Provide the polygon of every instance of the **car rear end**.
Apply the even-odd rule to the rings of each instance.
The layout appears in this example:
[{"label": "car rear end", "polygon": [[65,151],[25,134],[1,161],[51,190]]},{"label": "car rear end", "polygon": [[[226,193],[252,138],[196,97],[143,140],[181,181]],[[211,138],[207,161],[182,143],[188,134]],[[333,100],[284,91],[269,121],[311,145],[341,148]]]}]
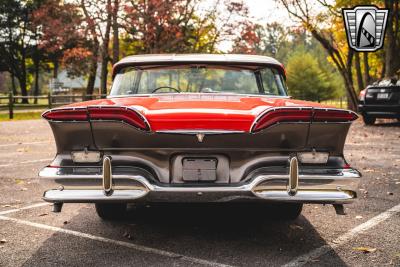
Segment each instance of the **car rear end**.
[{"label": "car rear end", "polygon": [[223,202],[248,201],[286,204],[285,212],[297,218],[303,203],[334,204],[339,212],[342,204],[352,202],[357,196],[356,191],[361,175],[346,162],[342,151],[350,125],[358,117],[354,112],[322,106],[316,103],[294,100],[287,96],[284,83],[285,77],[283,66],[275,60],[267,57],[239,55],[157,55],[125,58],[114,67],[114,81],[110,98],[81,103],[47,111],[43,115],[52,128],[57,146],[57,154],[53,162],[40,172],[40,176],[52,184],[44,194],[44,200],[55,203],[56,211],[60,210],[62,203],[75,202],[95,203],[100,216],[105,217],[129,203],[168,202]]},{"label": "car rear end", "polygon": [[373,124],[376,118],[391,118],[400,119],[400,84],[398,85],[392,84],[380,85],[376,84],[368,87],[360,93],[359,112],[362,113],[364,120],[366,124]]},{"label": "car rear end", "polygon": [[[89,106],[84,108],[68,108],[51,110],[43,115],[49,122],[54,134],[57,146],[57,155],[52,163],[39,173],[42,178],[52,182],[53,186],[43,196],[44,200],[55,203],[81,202],[94,203],[165,202],[205,202],[260,201],[298,203],[343,204],[355,200],[360,173],[348,165],[343,156],[343,147],[350,124],[357,116],[350,111],[308,107],[270,109],[256,116],[235,116],[206,113],[195,120],[181,112],[174,119],[180,127],[154,130],[151,125],[157,125],[155,118],[148,120],[133,108]],[[226,125],[234,119],[237,125],[248,124],[248,130],[219,129],[200,129],[202,124],[213,119],[217,125]],[[185,125],[192,125],[193,129],[180,129]],[[162,116],[157,118],[162,121]]]}]

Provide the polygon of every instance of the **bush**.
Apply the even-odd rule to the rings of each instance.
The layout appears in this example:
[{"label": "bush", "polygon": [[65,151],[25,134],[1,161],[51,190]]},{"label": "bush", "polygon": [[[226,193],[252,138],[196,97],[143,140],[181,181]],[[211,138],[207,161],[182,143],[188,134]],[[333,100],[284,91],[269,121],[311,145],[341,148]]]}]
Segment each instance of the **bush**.
[{"label": "bush", "polygon": [[308,52],[299,51],[294,53],[289,57],[287,65],[287,81],[289,94],[295,98],[313,101],[321,101],[331,99],[337,97],[337,92],[336,79],[334,79],[333,75],[320,67],[315,56]]}]

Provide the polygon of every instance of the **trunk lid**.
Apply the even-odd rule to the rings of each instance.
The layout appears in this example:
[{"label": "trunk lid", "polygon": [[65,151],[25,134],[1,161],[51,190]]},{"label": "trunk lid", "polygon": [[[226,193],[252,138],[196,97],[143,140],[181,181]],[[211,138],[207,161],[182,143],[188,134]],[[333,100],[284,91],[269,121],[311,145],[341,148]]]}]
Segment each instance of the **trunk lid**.
[{"label": "trunk lid", "polygon": [[71,105],[69,107],[97,106],[124,106],[133,108],[140,112],[148,121],[152,131],[196,130],[219,130],[249,132],[254,120],[264,111],[271,108],[280,107],[325,107],[316,103],[296,100],[284,97],[250,96],[226,94],[200,94],[164,94],[147,96],[122,97],[90,101]]}]

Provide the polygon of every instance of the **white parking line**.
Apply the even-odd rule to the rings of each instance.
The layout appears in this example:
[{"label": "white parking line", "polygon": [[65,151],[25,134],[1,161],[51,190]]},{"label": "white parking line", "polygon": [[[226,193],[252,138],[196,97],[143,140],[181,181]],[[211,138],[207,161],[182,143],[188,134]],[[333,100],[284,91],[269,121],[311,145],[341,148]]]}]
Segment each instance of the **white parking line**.
[{"label": "white parking line", "polygon": [[0,211],[0,215],[10,214],[11,213],[18,212],[24,210],[30,209],[38,207],[46,206],[47,205],[52,205],[49,203],[45,202],[41,202],[39,203],[38,203],[23,207],[19,208],[13,209],[2,211]]},{"label": "white parking line", "polygon": [[52,158],[46,158],[46,159],[30,160],[27,161],[17,162],[6,164],[0,165],[0,167],[17,166],[15,165],[23,164],[32,163],[41,162],[50,161],[54,159]]},{"label": "white parking line", "polygon": [[199,264],[207,266],[224,267],[231,267],[231,265],[228,265],[206,260],[187,256],[180,254],[159,249],[149,247],[126,242],[93,235],[76,231],[47,225],[28,221],[4,216],[3,215],[34,208],[49,205],[49,203],[39,203],[16,209],[9,210],[0,212],[0,220],[6,221],[10,221],[16,223],[51,231],[59,233],[62,233],[78,237],[111,244],[133,249],[144,252],[151,253],[158,255],[181,260],[196,264]]},{"label": "white parking line", "polygon": [[6,144],[1,144],[0,147],[14,146],[23,145],[41,144],[45,143],[49,143],[51,141],[37,141],[35,142],[18,143]]},{"label": "white parking line", "polygon": [[366,231],[372,228],[396,214],[400,212],[400,204],[399,204],[361,224],[340,236],[334,240],[329,242],[325,245],[317,248],[311,251],[296,258],[283,266],[286,267],[295,267],[302,266],[306,264],[310,261],[319,257],[327,253],[332,250],[333,250],[346,243],[357,235],[361,234]]}]

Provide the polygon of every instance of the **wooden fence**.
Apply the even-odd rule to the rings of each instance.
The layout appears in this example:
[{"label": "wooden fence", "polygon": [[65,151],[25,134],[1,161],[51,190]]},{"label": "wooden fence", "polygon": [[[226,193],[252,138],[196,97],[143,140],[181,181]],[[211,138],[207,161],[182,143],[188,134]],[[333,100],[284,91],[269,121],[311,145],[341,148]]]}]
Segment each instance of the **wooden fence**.
[{"label": "wooden fence", "polygon": [[53,95],[51,94],[35,96],[16,96],[11,93],[8,95],[0,95],[0,110],[8,110],[10,120],[14,118],[14,110],[22,110],[43,109],[55,107],[83,101],[93,99],[105,98],[108,95]]},{"label": "wooden fence", "polygon": [[[14,118],[14,110],[21,110],[44,109],[70,104],[75,102],[79,102],[91,99],[105,98],[107,95],[66,95],[54,95],[50,94],[37,96],[15,96],[11,93],[8,95],[0,95],[0,110],[8,110],[10,120]],[[347,98],[343,97],[342,98],[323,101],[320,103],[339,108],[347,108]],[[22,100],[27,100],[25,101],[29,103],[22,103]]]}]

